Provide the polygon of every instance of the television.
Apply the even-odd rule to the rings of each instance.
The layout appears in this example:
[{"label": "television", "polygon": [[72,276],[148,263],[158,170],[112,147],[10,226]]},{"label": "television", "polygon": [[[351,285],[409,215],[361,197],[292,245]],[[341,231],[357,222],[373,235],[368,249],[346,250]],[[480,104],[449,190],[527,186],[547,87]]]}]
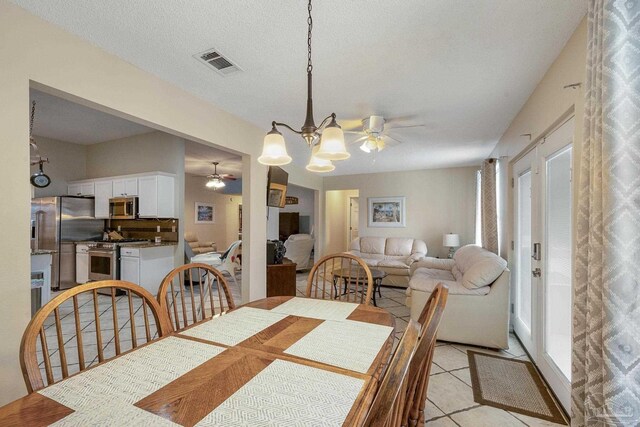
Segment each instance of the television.
[{"label": "television", "polygon": [[268,170],[267,204],[267,206],[272,207],[284,208],[286,200],[286,193],[288,181],[288,173],[281,168],[276,166],[270,166]]}]

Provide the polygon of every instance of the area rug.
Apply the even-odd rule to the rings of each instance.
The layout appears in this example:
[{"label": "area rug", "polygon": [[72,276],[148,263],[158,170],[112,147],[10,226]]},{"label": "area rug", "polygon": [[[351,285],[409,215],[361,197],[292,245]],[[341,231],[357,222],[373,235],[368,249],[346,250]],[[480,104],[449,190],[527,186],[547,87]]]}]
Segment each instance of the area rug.
[{"label": "area rug", "polygon": [[474,351],[468,351],[469,364],[474,398],[475,402],[482,404],[564,425],[567,424],[561,412],[532,363],[528,361],[517,360]]}]

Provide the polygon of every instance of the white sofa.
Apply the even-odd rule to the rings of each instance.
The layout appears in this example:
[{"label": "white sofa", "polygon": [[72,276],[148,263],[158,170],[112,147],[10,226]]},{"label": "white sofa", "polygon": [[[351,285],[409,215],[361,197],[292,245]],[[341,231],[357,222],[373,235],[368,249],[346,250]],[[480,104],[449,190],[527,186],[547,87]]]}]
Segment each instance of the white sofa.
[{"label": "white sofa", "polygon": [[380,270],[385,271],[387,275],[382,282],[383,285],[402,287],[407,287],[409,283],[410,269],[412,264],[426,256],[427,252],[427,247],[424,241],[410,238],[358,237],[351,242],[349,253],[362,258],[369,267]]},{"label": "white sofa", "polygon": [[468,245],[459,249],[452,259],[440,259],[428,257],[413,264],[411,268],[411,274],[406,303],[411,309],[411,318],[417,320],[431,292],[438,283],[444,283],[449,289],[448,300],[438,332],[438,339],[447,341],[493,348],[507,349],[509,329],[510,272],[506,267],[508,262],[491,252],[474,245]]},{"label": "white sofa", "polygon": [[296,270],[303,270],[311,267],[310,262],[310,256],[314,246],[315,241],[310,234],[293,234],[288,237],[284,244],[285,250],[286,248],[285,257],[287,258],[296,264]]}]

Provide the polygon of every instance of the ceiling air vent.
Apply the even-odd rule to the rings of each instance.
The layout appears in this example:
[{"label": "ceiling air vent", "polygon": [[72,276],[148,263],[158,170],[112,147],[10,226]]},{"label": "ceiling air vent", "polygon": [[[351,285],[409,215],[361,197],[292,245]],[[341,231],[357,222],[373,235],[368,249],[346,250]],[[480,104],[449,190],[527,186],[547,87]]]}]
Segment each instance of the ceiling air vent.
[{"label": "ceiling air vent", "polygon": [[215,71],[224,76],[242,70],[227,58],[223,56],[215,49],[211,49],[204,52],[199,53],[194,56],[197,60],[214,69]]}]

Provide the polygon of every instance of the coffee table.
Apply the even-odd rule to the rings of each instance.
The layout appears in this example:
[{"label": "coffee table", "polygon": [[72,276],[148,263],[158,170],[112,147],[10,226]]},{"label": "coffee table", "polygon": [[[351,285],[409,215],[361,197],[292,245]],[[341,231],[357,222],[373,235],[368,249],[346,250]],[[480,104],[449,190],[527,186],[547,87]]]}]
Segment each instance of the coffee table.
[{"label": "coffee table", "polygon": [[[343,295],[346,293],[348,282],[354,283],[358,277],[366,277],[366,274],[363,268],[358,267],[358,269],[352,268],[348,268],[338,269],[333,271],[333,279],[335,292],[338,293],[337,286],[338,281],[342,280],[344,284],[344,290]],[[381,270],[375,269],[370,269],[373,280],[373,303],[377,308],[376,293],[376,289],[380,297],[381,297],[380,287],[383,279],[387,276],[387,273]]]}]

